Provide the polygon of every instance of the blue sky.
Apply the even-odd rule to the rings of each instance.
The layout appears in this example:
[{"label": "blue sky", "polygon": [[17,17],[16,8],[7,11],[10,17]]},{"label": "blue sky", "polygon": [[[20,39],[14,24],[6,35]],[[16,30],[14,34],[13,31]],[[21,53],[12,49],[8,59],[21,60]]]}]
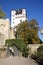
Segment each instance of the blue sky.
[{"label": "blue sky", "polygon": [[[10,18],[10,14],[12,9],[18,10],[17,9],[25,8],[27,13],[28,20],[34,19],[33,18],[37,20],[39,24],[39,26],[43,28],[43,0],[0,0],[0,6],[5,13],[6,13],[6,17]],[[43,34],[42,36],[39,32],[39,36],[43,41]]]}]

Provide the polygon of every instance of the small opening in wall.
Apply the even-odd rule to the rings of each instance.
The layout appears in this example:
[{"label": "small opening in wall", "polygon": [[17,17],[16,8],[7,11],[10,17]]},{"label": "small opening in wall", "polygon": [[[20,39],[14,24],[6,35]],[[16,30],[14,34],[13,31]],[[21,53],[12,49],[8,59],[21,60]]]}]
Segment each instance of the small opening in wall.
[{"label": "small opening in wall", "polygon": [[14,14],[14,11],[13,12]]},{"label": "small opening in wall", "polygon": [[13,20],[14,20],[14,19],[13,18]]},{"label": "small opening in wall", "polygon": [[14,25],[14,22],[13,23]]}]

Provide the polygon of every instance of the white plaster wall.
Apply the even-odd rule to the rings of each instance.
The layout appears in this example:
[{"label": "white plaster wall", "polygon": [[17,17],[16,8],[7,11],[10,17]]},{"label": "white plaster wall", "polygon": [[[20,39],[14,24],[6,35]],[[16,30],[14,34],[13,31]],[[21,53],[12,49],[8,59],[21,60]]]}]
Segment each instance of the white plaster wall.
[{"label": "white plaster wall", "polygon": [[17,12],[14,10],[12,11],[11,16],[11,27],[17,26],[20,22],[21,20],[22,22],[26,20],[26,13],[25,9],[22,9],[22,14],[16,14],[18,15],[14,14]]}]

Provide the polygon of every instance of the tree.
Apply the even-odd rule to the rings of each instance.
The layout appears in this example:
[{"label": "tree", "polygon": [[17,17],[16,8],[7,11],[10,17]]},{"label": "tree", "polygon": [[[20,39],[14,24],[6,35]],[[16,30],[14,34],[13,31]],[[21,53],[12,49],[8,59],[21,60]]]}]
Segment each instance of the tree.
[{"label": "tree", "polygon": [[28,42],[28,44],[35,44],[40,43],[40,41],[36,32],[34,29],[29,29],[29,33],[27,38]]},{"label": "tree", "polygon": [[40,41],[38,37],[38,22],[34,19],[32,19],[32,20],[28,22],[28,21],[21,22],[18,26],[16,26],[17,33],[20,39],[21,37],[23,39],[25,43],[33,44],[34,42],[34,44],[39,43],[40,43]]},{"label": "tree", "polygon": [[5,13],[3,12],[1,8],[0,9],[0,18],[4,18],[5,17]]},{"label": "tree", "polygon": [[34,19],[33,19],[29,21],[29,27],[33,29],[38,33],[39,25],[38,26],[38,21]]},{"label": "tree", "polygon": [[38,36],[38,32],[39,28],[38,21],[34,19],[33,19],[29,21],[29,32],[30,32],[28,36],[28,43],[29,43],[33,44],[34,42],[34,44],[39,43],[40,43],[40,40]]},{"label": "tree", "polygon": [[16,26],[16,30],[19,37],[20,39],[21,37],[24,41],[25,42],[27,43],[27,37],[29,32],[27,31],[29,30],[28,27],[28,23],[29,22],[26,21],[22,22],[18,25]]}]

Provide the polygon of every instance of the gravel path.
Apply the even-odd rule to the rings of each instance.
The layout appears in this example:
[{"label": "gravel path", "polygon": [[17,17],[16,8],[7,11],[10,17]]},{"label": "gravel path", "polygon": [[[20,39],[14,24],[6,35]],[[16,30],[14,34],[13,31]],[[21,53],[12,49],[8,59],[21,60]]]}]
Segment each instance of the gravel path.
[{"label": "gravel path", "polygon": [[0,65],[38,65],[35,61],[29,58],[28,59],[21,57],[16,56],[14,57],[11,56],[7,58],[0,58]]}]

